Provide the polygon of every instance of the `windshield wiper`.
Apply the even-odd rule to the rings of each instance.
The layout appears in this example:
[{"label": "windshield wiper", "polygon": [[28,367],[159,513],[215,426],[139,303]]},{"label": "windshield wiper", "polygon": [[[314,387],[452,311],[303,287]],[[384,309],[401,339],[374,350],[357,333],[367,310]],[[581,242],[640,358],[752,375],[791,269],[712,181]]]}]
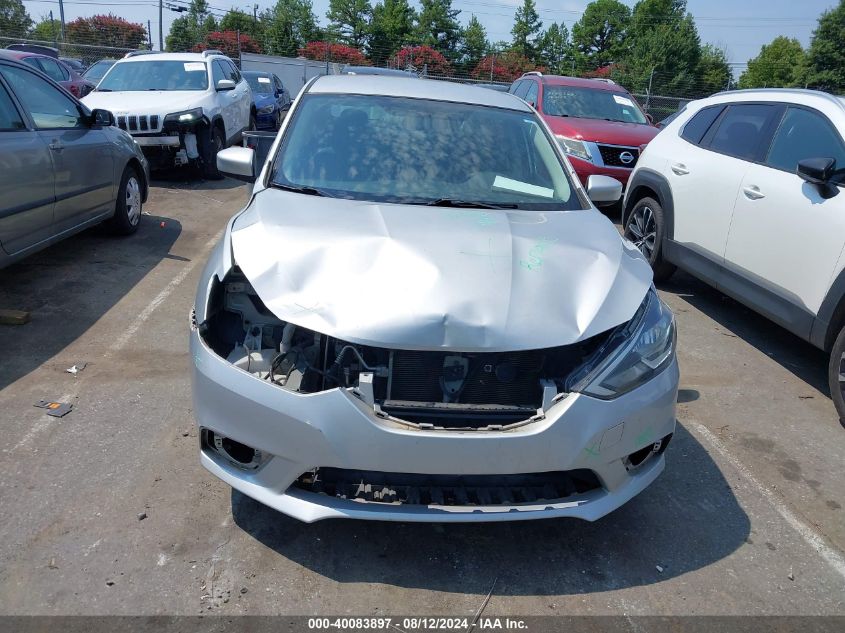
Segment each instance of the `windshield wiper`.
[{"label": "windshield wiper", "polygon": [[514,209],[518,208],[516,204],[493,204],[475,201],[470,201],[448,198],[440,198],[423,203],[409,203],[412,204],[423,204],[426,206],[451,207],[456,208],[472,208],[495,209]]},{"label": "windshield wiper", "polygon": [[287,191],[299,193],[307,195],[311,195],[325,197],[333,197],[321,190],[313,187],[306,186],[290,185],[273,182],[272,181],[271,186],[277,188]]}]

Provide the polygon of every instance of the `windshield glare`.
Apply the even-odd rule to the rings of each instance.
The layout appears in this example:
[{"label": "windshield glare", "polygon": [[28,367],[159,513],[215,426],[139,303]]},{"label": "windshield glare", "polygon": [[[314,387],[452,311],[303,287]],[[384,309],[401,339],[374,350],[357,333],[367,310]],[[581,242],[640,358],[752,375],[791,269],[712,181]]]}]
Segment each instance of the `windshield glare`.
[{"label": "windshield glare", "polygon": [[205,62],[195,61],[172,61],[150,60],[148,61],[135,61],[115,64],[98,86],[96,90],[121,91],[145,91],[150,90],[177,91],[206,90],[208,86],[207,67]]},{"label": "windshield glare", "polygon": [[387,96],[306,94],[280,147],[272,182],[277,185],[317,188],[327,195],[362,200],[423,204],[446,198],[460,201],[529,209],[582,209],[553,145],[534,114],[490,107],[438,101]]},{"label": "windshield glare", "polygon": [[543,97],[543,112],[548,115],[596,119],[643,124],[647,124],[646,118],[630,96],[626,94],[604,90],[566,86],[545,86]]}]

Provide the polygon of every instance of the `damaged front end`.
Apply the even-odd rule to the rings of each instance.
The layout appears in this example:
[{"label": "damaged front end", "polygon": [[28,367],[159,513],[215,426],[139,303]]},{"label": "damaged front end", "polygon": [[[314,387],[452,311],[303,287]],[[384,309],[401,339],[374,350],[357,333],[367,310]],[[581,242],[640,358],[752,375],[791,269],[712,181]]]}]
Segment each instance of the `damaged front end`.
[{"label": "damaged front end", "polygon": [[117,115],[116,120],[117,126],[130,133],[141,148],[151,165],[152,169],[164,169],[175,166],[182,166],[200,162],[204,144],[208,143],[210,121],[204,116],[201,108],[194,109],[168,114],[162,117],[158,115]]},{"label": "damaged front end", "polygon": [[616,373],[604,367],[629,343],[646,316],[666,321],[660,303],[652,292],[631,321],[573,344],[541,349],[490,352],[438,350],[410,350],[353,343],[286,322],[276,317],[266,306],[237,265],[220,281],[215,277],[209,294],[205,320],[198,326],[201,337],[212,350],[235,367],[284,390],[304,394],[344,388],[372,409],[376,416],[418,429],[470,431],[504,431],[543,419],[549,408],[572,391],[589,392],[600,398],[629,390],[643,381],[646,371],[659,371],[672,359],[674,328],[669,311],[668,322],[654,324],[660,331],[646,334],[654,349],[646,361],[627,359]]}]

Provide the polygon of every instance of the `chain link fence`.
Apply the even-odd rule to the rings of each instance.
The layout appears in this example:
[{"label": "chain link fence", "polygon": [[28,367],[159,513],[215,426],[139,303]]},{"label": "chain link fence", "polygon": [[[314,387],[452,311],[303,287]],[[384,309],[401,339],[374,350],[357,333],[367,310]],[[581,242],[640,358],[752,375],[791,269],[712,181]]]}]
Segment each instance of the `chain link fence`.
[{"label": "chain link fence", "polygon": [[85,68],[102,59],[121,59],[126,53],[137,49],[127,48],[120,48],[90,44],[71,43],[67,42],[38,40],[0,36],[0,48],[7,48],[11,45],[18,44],[26,44],[42,46],[54,49],[59,57],[78,60]]}]

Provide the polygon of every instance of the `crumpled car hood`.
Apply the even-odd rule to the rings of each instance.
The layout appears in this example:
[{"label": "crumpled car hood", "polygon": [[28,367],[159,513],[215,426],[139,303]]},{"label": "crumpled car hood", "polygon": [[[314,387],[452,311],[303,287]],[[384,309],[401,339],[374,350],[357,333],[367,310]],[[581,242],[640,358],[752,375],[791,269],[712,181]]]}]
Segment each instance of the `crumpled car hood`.
[{"label": "crumpled car hood", "polygon": [[350,342],[389,348],[468,351],[494,351],[536,349],[575,343],[625,322],[634,315],[652,282],[651,268],[632,244],[621,239],[614,225],[597,211],[488,211],[386,204],[321,198],[270,189],[257,193],[248,209],[234,221],[231,232],[233,257],[267,307],[281,320]]}]

